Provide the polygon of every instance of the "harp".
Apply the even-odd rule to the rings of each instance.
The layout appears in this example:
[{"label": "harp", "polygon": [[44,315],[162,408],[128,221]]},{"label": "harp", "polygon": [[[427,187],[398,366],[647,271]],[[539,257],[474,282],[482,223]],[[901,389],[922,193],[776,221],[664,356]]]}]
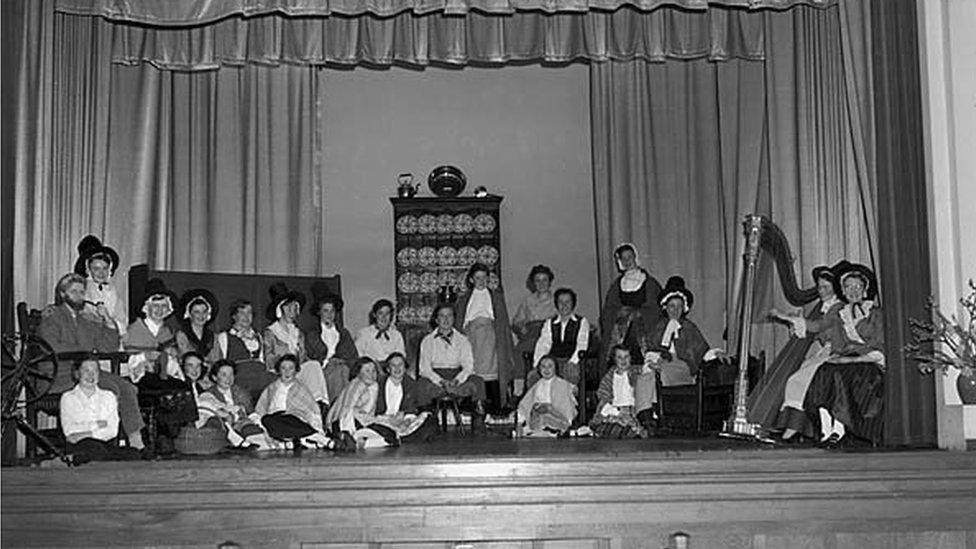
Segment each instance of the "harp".
[{"label": "harp", "polygon": [[745,246],[741,305],[739,315],[738,347],[739,365],[733,409],[729,419],[725,423],[722,435],[734,437],[759,437],[758,425],[750,423],[747,418],[748,368],[748,360],[741,357],[748,357],[751,345],[752,323],[758,266],[761,255],[769,256],[773,261],[786,299],[791,305],[800,307],[814,301],[817,297],[816,287],[805,289],[799,287],[793,265],[795,259],[790,250],[788,242],[780,228],[766,217],[757,215],[747,215],[744,222]]}]

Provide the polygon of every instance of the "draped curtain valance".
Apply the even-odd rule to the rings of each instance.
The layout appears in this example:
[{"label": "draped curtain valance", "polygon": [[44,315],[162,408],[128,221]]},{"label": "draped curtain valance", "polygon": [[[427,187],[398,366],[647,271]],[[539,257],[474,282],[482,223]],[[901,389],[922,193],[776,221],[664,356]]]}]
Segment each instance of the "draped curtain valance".
[{"label": "draped curtain valance", "polygon": [[181,26],[207,24],[232,16],[248,17],[272,14],[294,17],[371,14],[383,17],[402,13],[425,14],[437,12],[448,14],[466,14],[472,11],[494,14],[510,14],[520,11],[540,11],[546,13],[585,12],[593,10],[611,11],[627,5],[644,12],[667,6],[689,10],[704,11],[716,6],[755,9],[765,8],[782,9],[802,4],[823,6],[835,4],[837,0],[166,0],[56,0],[56,10],[63,13],[100,16],[108,19],[157,26]]},{"label": "draped curtain valance", "polygon": [[762,13],[741,10],[711,9],[700,13],[669,9],[644,12],[628,7],[612,12],[564,13],[519,12],[511,15],[496,15],[473,12],[458,17],[441,13],[418,15],[408,12],[385,18],[370,15],[297,18],[274,15],[249,18],[232,17],[207,26],[165,28],[98,21],[111,39],[113,62],[125,64],[149,63],[164,70],[212,70],[224,65],[262,64],[335,65],[426,65],[433,63],[464,65],[471,63],[497,64],[515,61],[569,62],[576,60],[630,60],[663,61],[667,58],[725,60],[736,58],[755,60],[764,58]]},{"label": "draped curtain valance", "polygon": [[98,16],[96,24],[111,43],[112,61],[121,64],[149,63],[161,69],[191,71],[247,64],[356,65],[500,64],[510,62],[553,62],[625,60],[706,59],[717,61],[732,59],[760,60],[764,58],[762,8],[785,8],[795,4],[832,5],[836,0],[316,0],[186,0],[167,2],[144,0],[56,0],[56,10],[63,16]]}]

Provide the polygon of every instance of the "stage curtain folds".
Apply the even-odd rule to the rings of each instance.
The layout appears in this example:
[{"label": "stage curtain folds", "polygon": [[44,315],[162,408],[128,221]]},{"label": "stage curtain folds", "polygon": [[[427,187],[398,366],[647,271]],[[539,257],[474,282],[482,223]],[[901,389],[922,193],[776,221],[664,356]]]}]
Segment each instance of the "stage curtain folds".
[{"label": "stage curtain folds", "polygon": [[472,11],[501,14],[510,14],[519,11],[539,11],[547,13],[578,12],[597,10],[611,11],[624,6],[634,7],[642,11],[649,11],[665,6],[676,7],[687,10],[706,10],[715,5],[750,9],[767,8],[783,9],[799,4],[818,5],[822,6],[835,4],[837,0],[170,0],[166,1],[152,0],[57,0],[57,9],[64,13],[99,16],[108,19],[158,26],[179,26],[205,24],[233,16],[247,17],[274,14],[297,17],[370,14],[384,17],[406,12],[421,14],[440,12],[448,14],[466,14]]},{"label": "stage curtain folds", "polygon": [[576,60],[641,59],[647,61],[702,58],[718,61],[734,58],[757,59],[763,58],[763,13],[729,9],[710,9],[699,13],[666,8],[649,12],[627,7],[611,12],[563,13],[519,12],[508,16],[475,12],[457,16],[437,12],[419,16],[407,11],[388,18],[373,15],[294,18],[271,15],[251,18],[231,17],[206,26],[171,28],[117,23],[101,20],[99,24],[111,38],[113,62],[129,64],[150,63],[162,69],[184,70],[212,70],[224,65],[262,64],[349,65],[364,63],[379,65],[401,64],[423,66],[432,63],[463,65],[470,63],[498,64],[513,61],[566,62]]},{"label": "stage curtain folds", "polygon": [[[873,265],[874,183],[866,164],[871,155],[862,148],[872,140],[870,92],[857,87],[865,78],[852,79],[844,53],[857,47],[842,48],[843,21],[865,24],[866,11],[856,10],[841,17],[839,6],[825,10],[798,7],[786,12],[765,12],[766,60],[760,64],[747,61],[717,64],[699,62],[652,65],[636,61],[591,64],[591,98],[594,188],[601,288],[606,288],[616,275],[611,252],[618,242],[631,240],[649,261],[645,266],[663,282],[671,274],[681,274],[696,295],[693,317],[713,344],[720,344],[725,327],[734,345],[743,249],[742,218],[749,213],[766,214],[783,229],[793,248],[800,285],[811,287],[810,269],[845,258]],[[764,326],[755,330],[755,350],[766,349],[770,355],[784,335]],[[760,308],[763,313],[772,305],[788,308],[780,293],[767,286]]]},{"label": "stage curtain folds", "polygon": [[24,36],[24,55],[37,57],[23,66],[19,109],[15,217],[14,294],[36,308],[52,301],[55,281],[74,266],[76,243],[87,233],[96,234],[119,251],[121,284],[130,264],[147,262],[162,269],[305,275],[317,275],[321,271],[321,199],[318,162],[317,83],[313,68],[253,66],[206,73],[165,72],[148,65],[132,67],[111,64],[111,44],[96,18],[55,15],[49,3],[28,3],[31,32]]}]

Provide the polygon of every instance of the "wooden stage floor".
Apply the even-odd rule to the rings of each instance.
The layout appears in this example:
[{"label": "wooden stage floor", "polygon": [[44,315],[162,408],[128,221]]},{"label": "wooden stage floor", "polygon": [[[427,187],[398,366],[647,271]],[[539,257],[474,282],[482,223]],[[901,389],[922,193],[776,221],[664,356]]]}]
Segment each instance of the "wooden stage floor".
[{"label": "wooden stage floor", "polygon": [[319,450],[294,456],[290,452],[118,463],[92,463],[76,468],[7,467],[2,470],[2,538],[3,547],[213,546],[230,539],[242,547],[315,547],[325,549],[530,548],[663,548],[676,530],[690,533],[692,548],[714,547],[785,548],[976,547],[976,452],[954,453],[931,450],[891,452],[864,448],[830,452],[814,448],[773,446],[712,437],[616,441],[589,439],[512,440],[498,435],[479,438],[448,438],[432,443],[338,454]]}]

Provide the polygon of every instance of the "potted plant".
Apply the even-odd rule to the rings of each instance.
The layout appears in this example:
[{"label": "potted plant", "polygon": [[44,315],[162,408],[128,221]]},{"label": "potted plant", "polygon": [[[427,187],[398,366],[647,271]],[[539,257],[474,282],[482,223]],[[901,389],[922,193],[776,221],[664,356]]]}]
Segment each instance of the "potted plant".
[{"label": "potted plant", "polygon": [[976,404],[976,282],[969,280],[970,293],[960,300],[968,317],[965,324],[953,314],[951,318],[945,316],[930,297],[927,308],[931,313],[932,321],[922,321],[910,319],[912,342],[905,347],[906,358],[917,360],[920,372],[929,373],[937,371],[948,374],[950,368],[957,368],[960,372],[957,382],[957,388],[960,398],[964,404]]}]

